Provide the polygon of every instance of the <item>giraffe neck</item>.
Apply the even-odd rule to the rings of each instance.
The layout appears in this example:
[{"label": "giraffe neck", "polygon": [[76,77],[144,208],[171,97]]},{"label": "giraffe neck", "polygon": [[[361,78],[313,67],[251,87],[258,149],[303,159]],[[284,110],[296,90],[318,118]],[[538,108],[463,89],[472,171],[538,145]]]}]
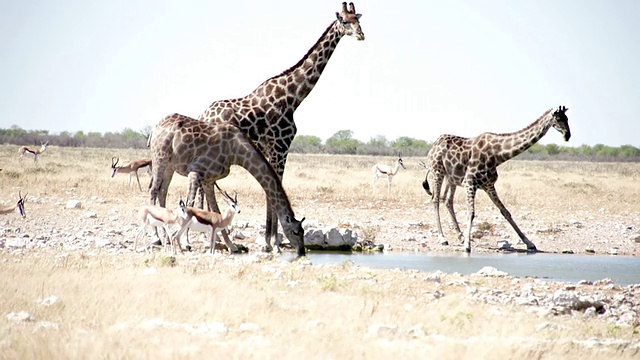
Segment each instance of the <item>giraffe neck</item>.
[{"label": "giraffe neck", "polygon": [[263,97],[265,89],[269,93],[268,89],[272,86],[284,86],[286,99],[288,105],[296,109],[309,94],[318,81],[330,58],[337,46],[343,34],[338,31],[338,24],[335,20],[323,33],[317,41],[302,58],[293,66],[282,73],[269,79],[254,91],[254,95]]},{"label": "giraffe neck", "polygon": [[523,129],[513,133],[496,135],[498,139],[499,145],[495,151],[495,155],[498,161],[498,164],[502,163],[516,156],[525,151],[540,140],[548,131],[552,124],[553,117],[551,111],[553,110],[549,110],[538,119]]},{"label": "giraffe neck", "polygon": [[279,219],[284,219],[287,215],[294,219],[294,214],[288,198],[282,186],[280,179],[273,168],[259,150],[256,149],[247,142],[243,146],[237,147],[237,149],[232,157],[232,163],[242,167],[248,171],[258,182],[262,187],[266,195],[268,203],[274,208]]}]

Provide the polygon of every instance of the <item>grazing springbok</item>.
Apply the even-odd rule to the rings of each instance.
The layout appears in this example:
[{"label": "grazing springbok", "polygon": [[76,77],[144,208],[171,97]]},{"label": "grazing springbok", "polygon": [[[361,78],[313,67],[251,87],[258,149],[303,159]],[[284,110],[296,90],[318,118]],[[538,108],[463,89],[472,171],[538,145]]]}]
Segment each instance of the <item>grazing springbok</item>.
[{"label": "grazing springbok", "polygon": [[[467,253],[471,252],[470,242],[472,226],[475,215],[475,199],[477,190],[483,189],[526,246],[528,251],[535,252],[537,248],[518,227],[511,214],[499,198],[495,186],[498,179],[497,166],[525,151],[540,140],[547,132],[552,127],[562,134],[566,142],[570,139],[571,134],[566,114],[567,108],[563,106],[556,108],[545,111],[537,120],[520,130],[512,133],[500,134],[486,132],[472,138],[468,138],[452,135],[440,135],[428,153],[426,165],[427,173],[422,185],[426,192],[432,196],[440,242],[444,245],[449,245],[442,231],[439,210],[439,203],[443,181],[447,180],[445,191],[445,204],[459,237],[464,240],[464,248]],[[468,213],[467,232],[463,235],[456,218],[453,205],[453,199],[457,186],[465,187]],[[433,193],[429,185],[429,172],[433,172]]]},{"label": "grazing springbok", "polygon": [[[129,174],[129,180],[128,184],[130,187],[132,178],[135,174],[135,176],[141,192],[142,190],[139,179],[139,174],[146,172],[150,175],[152,174],[152,160],[148,158],[145,158],[132,161],[126,165],[121,166],[117,166],[119,158],[113,156],[111,165],[112,171],[112,178],[117,174],[115,173]],[[149,189],[151,186],[149,184]]]},{"label": "grazing springbok", "polygon": [[19,199],[15,205],[0,206],[0,215],[3,215],[11,213],[17,209],[19,213],[22,217],[26,217],[26,213],[24,207],[25,202],[26,204],[27,195],[26,193],[24,197],[23,198],[19,191]]},{"label": "grazing springbok", "polygon": [[376,182],[380,178],[386,177],[388,181],[388,189],[389,191],[392,179],[398,172],[400,168],[406,169],[403,163],[403,160],[399,157],[394,168],[390,166],[385,164],[377,164],[373,166],[371,170],[373,175],[372,184],[373,188]]},{"label": "grazing springbok", "polygon": [[241,213],[237,203],[237,194],[232,198],[225,192],[218,188],[228,200],[228,207],[224,214],[207,211],[193,207],[187,207],[181,199],[180,204],[180,218],[178,221],[182,224],[180,229],[172,241],[172,243],[177,243],[182,253],[179,237],[188,230],[199,232],[210,233],[210,253],[214,254],[217,235],[217,230],[222,230],[231,224],[235,215]]},{"label": "grazing springbok", "polygon": [[[138,211],[138,218],[140,225],[140,229],[134,240],[134,252],[137,251],[137,244],[138,238],[146,233],[146,227],[149,225],[156,229],[156,234],[159,234],[158,228],[162,228],[166,237],[164,244],[165,251],[171,240],[169,234],[169,226],[176,223],[178,219],[179,208],[175,211],[165,208],[153,205],[141,206]],[[171,243],[173,247],[174,254],[176,253],[175,244]]]},{"label": "grazing springbok", "polygon": [[34,156],[34,162],[38,161],[37,160],[37,156],[42,153],[46,151],[48,143],[48,141],[41,145],[40,149],[32,149],[26,146],[24,146],[20,147],[19,152],[19,160],[22,161],[25,154],[26,153],[28,153]]}]

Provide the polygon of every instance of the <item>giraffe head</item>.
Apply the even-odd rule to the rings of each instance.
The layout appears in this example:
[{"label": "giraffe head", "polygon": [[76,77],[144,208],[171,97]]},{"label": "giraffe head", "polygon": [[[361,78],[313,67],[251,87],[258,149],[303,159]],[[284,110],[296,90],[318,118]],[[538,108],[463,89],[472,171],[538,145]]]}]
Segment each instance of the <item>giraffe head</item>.
[{"label": "giraffe head", "polygon": [[340,32],[345,35],[354,36],[358,40],[364,40],[365,36],[361,29],[359,22],[361,15],[356,13],[354,4],[349,2],[349,9],[347,9],[347,3],[343,1],[342,6],[342,12],[340,13],[336,12],[337,21]]},{"label": "giraffe head", "polygon": [[566,141],[570,140],[571,135],[570,128],[569,129],[568,119],[565,112],[569,109],[564,106],[559,106],[557,110],[554,111],[552,115],[553,117],[553,121],[552,125],[557,131],[561,133]]},{"label": "giraffe head", "polygon": [[290,242],[292,246],[296,248],[298,256],[305,256],[304,237],[304,230],[302,224],[305,218],[299,221],[291,216],[287,215],[284,219],[281,219],[281,224],[285,235]]}]

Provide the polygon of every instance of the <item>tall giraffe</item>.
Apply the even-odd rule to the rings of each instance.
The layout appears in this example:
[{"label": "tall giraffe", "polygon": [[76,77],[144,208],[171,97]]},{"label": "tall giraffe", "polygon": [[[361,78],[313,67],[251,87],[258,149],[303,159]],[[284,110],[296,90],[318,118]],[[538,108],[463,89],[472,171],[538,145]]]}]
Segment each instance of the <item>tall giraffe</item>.
[{"label": "tall giraffe", "polygon": [[[229,123],[212,124],[177,114],[172,114],[160,121],[154,129],[151,144],[153,171],[152,187],[150,193],[152,201],[159,200],[160,206],[165,207],[168,188],[174,172],[189,177],[189,189],[186,203],[192,203],[199,187],[203,189],[208,203],[214,204],[214,185],[216,181],[228,176],[231,165],[238,165],[246,169],[258,181],[265,191],[268,206],[274,210],[287,238],[300,256],[305,255],[303,222],[296,220],[288,198],[282,186],[280,178],[266,159],[253,143],[239,128]],[[225,239],[230,251],[237,251],[236,245]],[[266,238],[267,252],[272,250],[270,239]]]},{"label": "tall giraffe", "polygon": [[[506,134],[485,133],[473,138],[467,138],[451,135],[441,135],[436,141],[427,156],[427,175],[423,183],[424,190],[432,196],[440,240],[443,245],[448,245],[441,226],[439,211],[440,193],[443,181],[446,176],[447,184],[445,191],[445,203],[460,238],[464,238],[464,248],[467,253],[471,252],[470,241],[472,225],[475,214],[474,206],[476,193],[478,189],[484,190],[527,247],[527,251],[537,251],[536,247],[522,232],[518,227],[509,212],[499,198],[494,185],[498,179],[497,166],[503,163],[528,149],[546,134],[552,126],[564,136],[565,141],[569,140],[571,135],[566,113],[568,109],[561,105],[557,110],[549,109],[533,123],[517,132]],[[462,234],[455,215],[453,205],[453,199],[457,186],[464,186],[466,190],[466,198],[468,210],[468,219],[466,236]],[[431,171],[434,175],[434,190],[432,195],[428,181],[428,176]]]},{"label": "tall giraffe", "polygon": [[[282,179],[290,145],[297,131],[294,119],[294,112],[309,94],[319,79],[324,69],[342,37],[346,35],[354,37],[358,40],[365,40],[359,21],[361,14],[357,14],[353,3],[349,3],[349,10],[346,2],[342,2],[342,12],[336,12],[336,20],[332,22],[317,41],[296,64],[282,73],[266,80],[251,93],[241,98],[215,101],[198,119],[213,123],[230,122],[239,127],[257,146],[263,153],[275,170],[278,177]],[[277,219],[272,209],[267,206],[266,235],[268,239],[277,233]],[[214,210],[219,211],[214,197],[210,205]],[[223,236],[226,240],[228,235],[223,231]]]}]

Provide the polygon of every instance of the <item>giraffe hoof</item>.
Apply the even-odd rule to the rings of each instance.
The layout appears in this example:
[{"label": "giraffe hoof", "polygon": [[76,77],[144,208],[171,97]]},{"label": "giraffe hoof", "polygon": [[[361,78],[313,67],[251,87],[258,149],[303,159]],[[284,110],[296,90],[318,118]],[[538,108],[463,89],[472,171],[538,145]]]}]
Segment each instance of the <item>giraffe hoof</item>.
[{"label": "giraffe hoof", "polygon": [[534,246],[535,247],[527,248],[527,252],[536,252],[538,251],[536,247]]},{"label": "giraffe hoof", "polygon": [[192,247],[189,245],[188,245],[184,248],[189,252],[191,252],[192,251]]},{"label": "giraffe hoof", "polygon": [[449,244],[447,240],[444,240],[443,242],[442,240],[440,244],[443,245],[449,245]]}]

